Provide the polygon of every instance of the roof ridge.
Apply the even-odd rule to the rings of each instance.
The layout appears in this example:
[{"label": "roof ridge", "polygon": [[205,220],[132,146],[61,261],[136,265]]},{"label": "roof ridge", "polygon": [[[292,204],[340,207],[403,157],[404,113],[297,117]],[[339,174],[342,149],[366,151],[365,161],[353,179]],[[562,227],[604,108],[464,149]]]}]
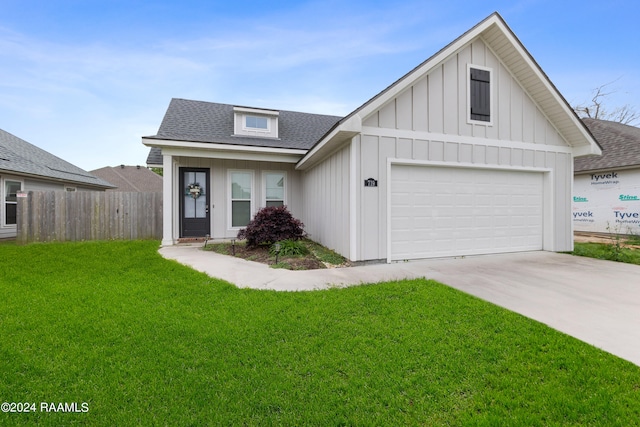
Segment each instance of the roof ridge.
[{"label": "roof ridge", "polygon": [[208,104],[224,106],[231,107],[249,108],[262,110],[273,111],[302,114],[314,116],[333,117],[340,118],[344,118],[344,115],[338,115],[319,113],[314,113],[302,111],[294,110],[281,109],[269,107],[264,107],[236,104],[223,103],[210,101],[190,99],[184,98],[179,98],[173,97],[171,100],[191,102]]}]

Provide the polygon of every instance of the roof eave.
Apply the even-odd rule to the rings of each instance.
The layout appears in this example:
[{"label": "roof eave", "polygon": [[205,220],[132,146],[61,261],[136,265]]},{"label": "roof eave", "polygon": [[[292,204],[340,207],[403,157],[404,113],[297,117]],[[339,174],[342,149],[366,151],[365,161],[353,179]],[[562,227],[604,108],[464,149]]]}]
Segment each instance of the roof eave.
[{"label": "roof eave", "polygon": [[[307,164],[312,163],[309,159],[327,151],[321,147],[327,144],[334,144],[341,128],[354,129],[361,128],[362,120],[399,94],[452,55],[477,38],[482,38],[488,44],[501,38],[508,40],[508,44],[517,54],[516,61],[526,63],[526,68],[534,77],[532,85],[541,85],[544,93],[543,97],[548,101],[552,100],[553,108],[549,107],[547,102],[542,105],[542,99],[534,99],[547,117],[551,121],[570,147],[574,148],[574,156],[582,156],[592,154],[601,155],[601,147],[583,122],[579,119],[577,115],[513,32],[498,13],[495,12],[489,16],[385,89],[348,115],[343,119],[311,148],[307,154],[299,163],[297,167],[302,168]],[[521,82],[523,76],[516,76]],[[498,33],[493,32],[497,29]]]},{"label": "roof eave", "polygon": [[494,13],[419,65],[373,97],[344,118],[339,122],[309,150],[308,154],[301,160],[297,167],[302,168],[305,163],[310,163],[309,158],[314,157],[319,153],[326,151],[321,146],[335,140],[336,135],[342,127],[350,129],[361,129],[363,119],[401,92],[420,78],[430,69],[442,61],[461,47],[478,36],[481,32],[480,27],[490,21],[491,22],[496,19],[498,13]]},{"label": "roof eave", "polygon": [[602,155],[602,150],[599,145],[594,145],[584,145],[572,147],[573,148],[572,153],[574,158],[582,157],[590,155]]},{"label": "roof eave", "polygon": [[315,144],[297,164],[295,169],[303,170],[307,169],[317,163],[324,155],[329,154],[341,144],[362,132],[362,122],[359,114],[355,114],[347,121],[343,123],[339,123],[333,128],[316,144]]},{"label": "roof eave", "polygon": [[0,172],[5,172],[10,175],[47,181],[51,181],[58,182],[64,184],[76,186],[85,186],[91,188],[101,189],[116,188],[116,186],[114,186],[110,183],[106,182],[106,184],[92,183],[50,176],[19,171],[8,169],[0,169]]},{"label": "roof eave", "polygon": [[254,146],[224,144],[162,139],[158,139],[153,137],[143,137],[142,142],[145,146],[162,148],[163,155],[230,159],[252,160],[259,161],[271,161],[287,163],[297,163],[307,152],[308,150]]},{"label": "roof eave", "polygon": [[[479,35],[499,58],[511,58],[509,62],[505,64],[508,70],[515,70],[514,77],[522,84],[543,113],[570,146],[574,148],[574,156],[580,156],[592,154],[601,155],[601,147],[592,134],[534,58],[498,13],[492,15],[493,20],[480,31]],[[505,38],[509,43],[503,43]],[[521,67],[522,62],[527,66]],[[498,28],[498,32],[493,31]]]}]

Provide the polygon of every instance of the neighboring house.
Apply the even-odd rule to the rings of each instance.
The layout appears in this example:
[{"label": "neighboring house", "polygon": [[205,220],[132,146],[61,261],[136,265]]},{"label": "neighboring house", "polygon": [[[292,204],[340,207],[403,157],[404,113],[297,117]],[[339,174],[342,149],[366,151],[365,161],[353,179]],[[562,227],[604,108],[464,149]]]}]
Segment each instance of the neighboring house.
[{"label": "neighboring house", "polygon": [[0,213],[0,238],[12,238],[16,236],[17,193],[21,191],[103,191],[113,186],[109,183],[11,134],[0,129],[0,198],[2,207]]},{"label": "neighboring house", "polygon": [[142,137],[143,144],[161,150],[164,172],[163,245],[175,244],[181,237],[209,235],[214,238],[233,238],[261,207],[286,204],[294,216],[302,220],[311,238],[354,261],[395,260],[536,250],[565,251],[573,249],[571,188],[574,157],[601,153],[597,142],[500,16],[496,12],[344,118],[176,99],[172,100],[156,136]]},{"label": "neighboring house", "polygon": [[609,121],[585,118],[583,120],[602,148],[602,156],[589,156],[576,159],[574,165],[573,222],[575,231],[629,234],[640,235],[640,128]]},{"label": "neighboring house", "polygon": [[106,191],[131,192],[162,192],[162,177],[145,167],[137,166],[129,166],[121,165],[114,167],[105,167],[90,171],[90,173],[112,184],[116,187]]}]

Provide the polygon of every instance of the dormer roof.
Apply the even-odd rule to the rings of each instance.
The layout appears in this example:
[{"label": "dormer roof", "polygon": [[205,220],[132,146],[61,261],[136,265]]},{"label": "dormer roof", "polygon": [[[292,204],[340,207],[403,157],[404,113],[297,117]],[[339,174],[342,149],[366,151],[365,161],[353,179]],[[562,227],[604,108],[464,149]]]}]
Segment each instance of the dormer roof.
[{"label": "dormer roof", "polygon": [[[145,137],[145,139],[210,143],[245,146],[307,150],[323,136],[342,117],[281,110],[261,109],[224,104],[173,98],[171,101],[157,134],[153,136]],[[234,121],[236,111],[261,111],[266,115],[278,117],[278,126],[279,130],[277,138],[267,137],[236,135]]]}]

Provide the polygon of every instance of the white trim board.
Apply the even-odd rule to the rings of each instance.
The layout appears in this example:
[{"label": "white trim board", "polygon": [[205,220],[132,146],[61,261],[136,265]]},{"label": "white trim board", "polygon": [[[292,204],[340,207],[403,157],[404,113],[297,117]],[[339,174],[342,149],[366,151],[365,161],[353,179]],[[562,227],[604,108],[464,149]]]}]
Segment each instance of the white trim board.
[{"label": "white trim board", "polygon": [[513,148],[525,150],[553,152],[572,154],[577,147],[573,147],[541,144],[485,138],[480,138],[469,136],[453,135],[418,131],[394,129],[370,127],[363,127],[362,134],[372,136],[431,141],[444,142],[450,142],[462,144],[490,146],[501,148]]}]

